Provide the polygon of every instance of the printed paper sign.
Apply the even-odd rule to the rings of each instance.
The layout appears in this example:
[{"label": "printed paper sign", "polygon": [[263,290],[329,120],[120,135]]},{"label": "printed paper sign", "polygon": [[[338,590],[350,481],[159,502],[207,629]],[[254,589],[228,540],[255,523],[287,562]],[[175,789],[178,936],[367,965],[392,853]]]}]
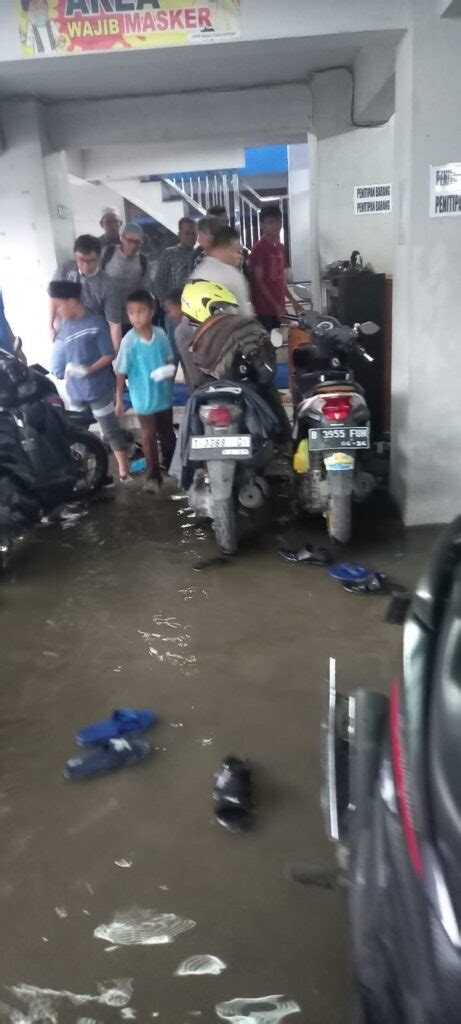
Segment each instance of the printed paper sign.
[{"label": "printed paper sign", "polygon": [[392,212],[392,184],[375,184],[371,185],[355,186],[354,191],[354,213],[357,215],[382,214],[388,214]]},{"label": "printed paper sign", "polygon": [[143,0],[15,0],[17,9],[22,52],[23,57],[36,58],[48,56],[148,48],[160,46],[176,46],[231,41],[241,36],[240,0]]},{"label": "printed paper sign", "polygon": [[453,163],[441,166],[431,166],[430,171],[430,217],[438,217],[455,216],[461,214],[461,163]]}]

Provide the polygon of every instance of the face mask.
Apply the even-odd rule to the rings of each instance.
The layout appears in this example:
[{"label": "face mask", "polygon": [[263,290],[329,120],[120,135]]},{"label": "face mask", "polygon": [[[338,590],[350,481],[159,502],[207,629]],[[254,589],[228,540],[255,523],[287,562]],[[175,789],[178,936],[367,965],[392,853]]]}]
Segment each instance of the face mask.
[{"label": "face mask", "polygon": [[38,11],[33,13],[31,19],[34,26],[39,27],[45,27],[49,19],[47,11]]}]

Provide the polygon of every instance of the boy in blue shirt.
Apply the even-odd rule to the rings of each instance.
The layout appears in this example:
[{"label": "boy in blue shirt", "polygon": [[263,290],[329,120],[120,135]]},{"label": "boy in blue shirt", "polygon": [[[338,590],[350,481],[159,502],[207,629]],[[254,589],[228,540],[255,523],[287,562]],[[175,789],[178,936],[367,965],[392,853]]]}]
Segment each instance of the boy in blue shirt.
[{"label": "boy in blue shirt", "polygon": [[103,318],[88,311],[81,302],[82,287],[80,283],[69,281],[52,281],[48,290],[50,297],[56,301],[57,313],[62,323],[53,348],[51,372],[59,379],[66,379],[67,392],[74,406],[80,409],[89,407],[100,426],[104,438],[111,448],[117,460],[122,484],[130,480],[125,438],[115,415],[114,396],[114,377],[112,365],[115,354],[108,326]]},{"label": "boy in blue shirt", "polygon": [[132,406],[138,417],[142,444],[147,464],[146,490],[152,493],[158,493],[162,482],[162,476],[158,452],[158,439],[160,441],[164,465],[168,470],[173,456],[176,440],[173,428],[172,405],[172,383],[175,373],[175,366],[169,340],[165,332],[151,323],[156,302],[148,291],[140,289],[127,296],[127,312],[132,328],[124,337],[114,366],[116,377],[116,413],[119,417],[123,413],[122,396],[127,377]]}]

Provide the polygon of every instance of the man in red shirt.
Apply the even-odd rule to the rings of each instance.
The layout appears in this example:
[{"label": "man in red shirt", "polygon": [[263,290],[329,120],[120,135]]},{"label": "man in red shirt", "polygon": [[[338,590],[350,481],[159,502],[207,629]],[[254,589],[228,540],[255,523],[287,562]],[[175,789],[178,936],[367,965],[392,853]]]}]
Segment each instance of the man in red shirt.
[{"label": "man in red shirt", "polygon": [[274,328],[280,327],[281,317],[284,313],[286,300],[293,303],[293,299],[287,287],[285,278],[286,258],[285,247],[280,241],[280,233],[282,225],[282,213],[277,205],[268,205],[261,213],[260,220],[262,237],[252,248],[250,256],[251,289],[253,304],[258,318],[269,333]]}]

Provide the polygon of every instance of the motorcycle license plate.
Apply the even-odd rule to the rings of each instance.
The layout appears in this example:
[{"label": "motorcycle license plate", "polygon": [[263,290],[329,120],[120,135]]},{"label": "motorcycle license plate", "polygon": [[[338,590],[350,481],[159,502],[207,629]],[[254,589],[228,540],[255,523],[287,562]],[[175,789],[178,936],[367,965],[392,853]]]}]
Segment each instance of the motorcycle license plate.
[{"label": "motorcycle license plate", "polygon": [[223,436],[199,436],[191,438],[189,457],[194,461],[205,461],[223,459],[230,459],[245,460],[251,458],[252,452],[251,435],[225,435]]},{"label": "motorcycle license plate", "polygon": [[320,428],[313,428],[309,430],[309,451],[337,450],[342,449],[368,449],[370,446],[370,430],[368,425],[364,427],[342,427]]}]

